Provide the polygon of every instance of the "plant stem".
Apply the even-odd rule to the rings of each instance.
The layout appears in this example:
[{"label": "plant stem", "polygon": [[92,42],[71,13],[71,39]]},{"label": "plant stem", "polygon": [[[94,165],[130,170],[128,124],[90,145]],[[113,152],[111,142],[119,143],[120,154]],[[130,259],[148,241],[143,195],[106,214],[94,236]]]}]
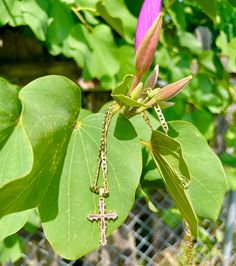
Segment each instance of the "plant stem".
[{"label": "plant stem", "polygon": [[80,11],[80,10],[82,10],[75,7],[70,8],[72,9],[72,10],[76,15],[84,26],[91,32],[93,31],[92,27],[90,26],[81,14]]}]

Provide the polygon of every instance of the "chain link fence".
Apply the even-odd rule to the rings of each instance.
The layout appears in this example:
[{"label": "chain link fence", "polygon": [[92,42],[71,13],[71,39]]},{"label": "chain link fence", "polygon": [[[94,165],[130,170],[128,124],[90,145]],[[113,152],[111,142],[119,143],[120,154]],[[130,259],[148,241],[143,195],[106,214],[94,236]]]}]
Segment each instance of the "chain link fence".
[{"label": "chain link fence", "polygon": [[[25,266],[39,266],[44,265],[57,266],[77,266],[81,265],[86,266],[115,266],[120,265],[128,266],[145,265],[150,266],[159,265],[168,266],[187,265],[186,256],[186,244],[184,240],[184,229],[178,212],[174,207],[167,193],[159,191],[153,195],[152,200],[153,203],[159,211],[155,214],[149,210],[144,199],[140,198],[136,199],[135,204],[124,224],[109,237],[107,246],[103,247],[76,261],[67,261],[56,255],[40,230],[35,233],[24,235],[23,238],[25,249],[23,257],[16,264],[5,264],[4,266],[18,265]],[[195,265],[202,265],[207,266],[214,265],[223,265],[223,246],[225,227],[227,212],[226,201],[219,217],[215,223],[205,220],[202,221],[199,228],[199,240],[194,243],[193,252],[193,261]],[[236,265],[236,254],[232,255],[228,265]],[[233,253],[235,253],[236,246],[234,243]]]}]

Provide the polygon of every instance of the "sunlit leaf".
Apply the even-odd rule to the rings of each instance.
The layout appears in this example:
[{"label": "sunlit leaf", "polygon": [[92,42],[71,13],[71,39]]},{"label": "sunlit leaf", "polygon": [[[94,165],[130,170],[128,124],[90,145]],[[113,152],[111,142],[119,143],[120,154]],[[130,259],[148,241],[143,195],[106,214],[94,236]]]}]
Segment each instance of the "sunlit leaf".
[{"label": "sunlit leaf", "polygon": [[188,166],[191,177],[191,181],[189,187],[189,196],[192,202],[194,209],[198,216],[215,220],[219,213],[223,201],[226,188],[226,183],[224,171],[220,160],[208,145],[206,140],[194,126],[184,121],[175,121],[169,123],[170,127],[169,135],[175,139],[181,144],[183,151],[183,156]]},{"label": "sunlit leaf", "polygon": [[190,181],[190,175],[187,164],[185,162],[180,144],[176,141],[164,134],[159,131],[153,131],[151,138],[151,142],[146,144],[149,150],[152,155],[158,169],[165,183],[167,189],[171,197],[183,216],[190,226],[192,234],[197,238],[197,227],[198,223],[197,218],[188,195],[187,188]]},{"label": "sunlit leaf", "polygon": [[[66,148],[80,109],[80,90],[73,82],[64,77],[58,76],[47,76],[36,80],[30,83],[20,91],[20,97],[23,107],[21,118],[21,122],[26,133],[32,145],[34,157],[34,163],[31,171],[23,177],[13,180],[0,188],[0,200],[1,204],[0,211],[0,216],[36,207],[44,197],[54,177],[60,170],[60,164],[64,157]],[[25,145],[21,141],[18,145]]]},{"label": "sunlit leaf", "polygon": [[[95,114],[86,117],[78,122],[78,126],[73,132],[67,149],[65,161],[62,165],[62,173],[59,180],[58,178],[54,179],[52,185],[45,196],[39,207],[40,214],[45,234],[47,238],[58,254],[69,259],[75,259],[82,256],[95,249],[99,246],[99,223],[92,223],[87,220],[87,214],[98,212],[98,196],[91,192],[89,188],[94,182],[97,164],[97,157],[101,132],[101,128],[104,114]],[[134,129],[128,120],[122,116],[114,118],[109,130],[108,137],[108,147],[109,197],[105,199],[107,211],[115,211],[118,215],[118,219],[114,222],[107,222],[108,232],[108,236],[119,226],[123,223],[129,212],[134,202],[135,191],[138,185],[142,167],[141,156],[141,146],[138,141],[136,133]]]}]

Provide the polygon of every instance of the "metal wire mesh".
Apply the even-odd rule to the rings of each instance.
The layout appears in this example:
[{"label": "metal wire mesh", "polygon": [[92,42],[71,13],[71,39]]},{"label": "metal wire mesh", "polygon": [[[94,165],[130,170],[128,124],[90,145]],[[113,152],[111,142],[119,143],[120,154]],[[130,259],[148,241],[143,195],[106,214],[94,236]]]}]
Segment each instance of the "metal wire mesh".
[{"label": "metal wire mesh", "polygon": [[[37,233],[24,235],[25,253],[20,261],[15,264],[5,264],[4,266],[18,265],[25,266],[38,266],[42,265],[59,266],[76,266],[80,265],[85,266],[111,266],[122,265],[126,266],[145,265],[149,266],[158,265],[168,266],[183,265],[187,265],[186,258],[186,245],[183,239],[184,233],[183,225],[177,215],[169,214],[165,211],[173,207],[172,202],[167,194],[162,191],[158,191],[152,196],[152,201],[159,211],[156,213],[151,212],[142,198],[137,198],[134,206],[124,224],[109,237],[107,246],[99,249],[84,257],[76,261],[67,261],[56,255],[40,230]],[[223,264],[222,252],[227,208],[223,207],[217,222],[213,223],[208,220],[203,220],[200,225],[200,236],[198,241],[194,244],[193,253],[193,260],[195,265],[202,265],[206,266]],[[236,254],[232,254],[230,265],[236,265]],[[234,249],[236,249],[235,243]]]}]

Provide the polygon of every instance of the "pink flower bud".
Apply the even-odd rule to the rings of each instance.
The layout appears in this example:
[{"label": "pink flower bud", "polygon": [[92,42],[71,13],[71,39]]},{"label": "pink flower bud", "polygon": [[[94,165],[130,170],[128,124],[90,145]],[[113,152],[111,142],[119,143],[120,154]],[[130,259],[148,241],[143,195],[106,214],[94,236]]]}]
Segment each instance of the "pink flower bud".
[{"label": "pink flower bud", "polygon": [[136,55],[135,59],[136,75],[140,78],[150,67],[152,63],[161,30],[162,22],[160,10],[161,10],[161,0],[145,0],[142,7],[138,20],[135,39],[135,49]]},{"label": "pink flower bud", "polygon": [[155,97],[155,99],[159,102],[168,100],[172,98],[178,94],[189,82],[192,78],[191,74],[190,76],[187,77],[178,81],[168,85],[159,90]]}]

